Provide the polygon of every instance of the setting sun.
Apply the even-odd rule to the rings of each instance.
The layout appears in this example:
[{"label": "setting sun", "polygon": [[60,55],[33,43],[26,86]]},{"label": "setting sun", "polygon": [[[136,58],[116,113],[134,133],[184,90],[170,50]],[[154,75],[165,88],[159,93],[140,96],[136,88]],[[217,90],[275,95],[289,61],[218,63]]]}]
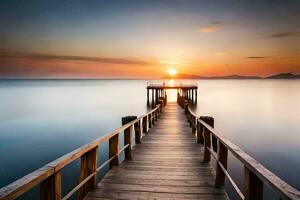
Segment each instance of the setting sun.
[{"label": "setting sun", "polygon": [[173,77],[174,76],[177,74],[177,70],[173,68],[169,68],[171,69],[168,69],[168,74]]}]

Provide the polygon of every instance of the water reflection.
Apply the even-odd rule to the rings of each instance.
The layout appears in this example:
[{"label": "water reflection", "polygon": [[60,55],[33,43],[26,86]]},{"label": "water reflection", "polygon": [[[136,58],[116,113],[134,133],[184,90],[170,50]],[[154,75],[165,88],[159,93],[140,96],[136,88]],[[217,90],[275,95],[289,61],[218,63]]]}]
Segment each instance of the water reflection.
[{"label": "water reflection", "polygon": [[[147,112],[146,100],[146,81],[99,80],[83,81],[0,81],[0,164],[0,187],[1,187],[55,159],[60,156],[86,143],[111,131],[120,126],[122,116],[131,115],[141,115]],[[200,115],[207,115],[215,117],[215,127],[230,139],[276,174],[295,187],[300,189],[299,175],[300,159],[300,148],[299,144],[300,138],[300,81],[296,80],[291,81],[277,80],[198,80],[198,102],[195,111]],[[241,177],[243,172],[237,161],[230,156],[229,169],[234,178]],[[79,165],[75,163],[63,173],[68,177],[74,177],[69,179],[69,186],[74,184],[77,179],[73,174],[77,174]],[[168,101],[176,101],[177,90],[167,90]],[[100,158],[102,163],[106,158],[106,148],[104,144],[100,149]],[[242,187],[242,181],[237,183]],[[173,84],[179,83],[173,80]]]}]

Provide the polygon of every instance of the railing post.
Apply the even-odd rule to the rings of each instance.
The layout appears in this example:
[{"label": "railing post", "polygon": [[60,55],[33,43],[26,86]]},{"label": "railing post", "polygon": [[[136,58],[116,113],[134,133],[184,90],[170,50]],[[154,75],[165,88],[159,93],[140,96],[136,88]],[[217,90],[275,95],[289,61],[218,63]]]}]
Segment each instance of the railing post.
[{"label": "railing post", "polygon": [[115,157],[110,163],[110,168],[111,168],[115,165],[119,165],[119,154],[118,156],[119,152],[119,133],[115,135],[109,139],[109,157],[110,159],[115,156]]},{"label": "railing post", "polygon": [[92,179],[91,179],[82,186],[78,191],[77,198],[78,200],[82,200],[88,192],[92,189],[96,188],[97,180],[97,173],[96,171],[98,163],[98,146],[95,147],[83,155],[81,156],[80,173],[80,183],[90,175],[94,173],[94,175]]},{"label": "railing post", "polygon": [[164,101],[162,96],[159,100],[159,103],[162,109],[164,106]]},{"label": "railing post", "polygon": [[152,113],[151,113],[147,115],[148,117],[148,122],[149,128],[152,128],[153,124],[152,123]]},{"label": "railing post", "polygon": [[[228,150],[227,148],[222,142],[218,141],[217,159],[217,161],[218,161],[222,164],[225,169],[227,169]],[[225,180],[225,175],[222,169],[217,162],[216,172],[216,176],[215,185],[216,187],[223,186],[224,186]]]},{"label": "railing post", "polygon": [[141,143],[142,135],[142,125],[143,119],[140,120],[136,123],[134,124],[135,134],[135,142],[136,144]]},{"label": "railing post", "polygon": [[211,155],[209,150],[208,150],[211,146],[211,140],[210,133],[208,129],[204,127],[204,157],[203,162],[210,162],[211,158]]},{"label": "railing post", "polygon": [[203,144],[204,143],[203,130],[203,126],[197,119],[197,134],[196,139],[197,137],[197,143],[199,144]]},{"label": "railing post", "polygon": [[[197,127],[197,143],[200,144],[204,144],[203,127],[204,128],[202,124],[199,122],[197,124],[198,129]],[[197,119],[199,120],[202,118]]]},{"label": "railing post", "polygon": [[142,121],[143,129],[143,133],[147,134],[148,132],[148,116],[147,115],[143,117]]},{"label": "railing post", "polygon": [[185,114],[188,114],[188,101],[186,99],[184,102],[184,106]]},{"label": "railing post", "polygon": [[[209,125],[214,128],[214,118],[212,117],[206,116],[202,116],[199,118]],[[212,146],[214,151],[217,152],[217,139],[212,133],[212,139],[211,137],[212,142]]]},{"label": "railing post", "polygon": [[61,190],[61,172],[59,171],[57,172],[56,172],[45,180],[40,184],[40,199],[45,200],[61,200],[62,195]]},{"label": "railing post", "polygon": [[[125,159],[132,159],[132,153],[131,155],[132,145],[132,135],[133,125],[131,125],[131,126],[125,129],[124,132],[124,146],[129,145],[125,150]],[[127,117],[122,117],[122,125],[124,125],[130,122],[135,120],[136,118],[137,120],[137,116],[125,116]]]},{"label": "railing post", "polygon": [[246,167],[244,167],[244,192],[245,200],[262,200],[263,198],[263,182],[251,171]]},{"label": "railing post", "polygon": [[[157,111],[159,110],[155,110],[154,113],[154,121],[157,122],[158,120],[158,112]],[[156,107],[160,105],[161,104],[157,104]]]},{"label": "railing post", "polygon": [[196,117],[194,116],[192,116],[193,124],[192,129],[192,133],[195,134],[196,132],[196,128],[197,124]]}]

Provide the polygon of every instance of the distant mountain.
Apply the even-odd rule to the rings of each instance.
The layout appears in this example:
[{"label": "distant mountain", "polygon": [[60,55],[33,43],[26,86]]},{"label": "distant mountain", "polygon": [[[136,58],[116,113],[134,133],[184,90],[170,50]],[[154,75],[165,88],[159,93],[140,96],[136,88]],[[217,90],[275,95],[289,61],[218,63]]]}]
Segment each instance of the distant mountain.
[{"label": "distant mountain", "polygon": [[281,73],[277,74],[266,77],[266,79],[300,79],[300,74],[296,75],[291,73]]},{"label": "distant mountain", "polygon": [[[177,76],[176,74],[176,79],[261,79],[261,77],[257,76],[247,76],[235,75],[219,76],[202,76],[196,75],[182,74],[178,74]],[[167,76],[166,76],[162,78],[168,79],[173,77]]]},{"label": "distant mountain", "polygon": [[[255,76],[248,76],[236,75],[218,76],[202,76],[198,75],[182,74],[178,74],[175,79],[300,79],[300,74],[298,75],[297,75],[290,73],[281,73],[277,74],[262,78],[263,77]],[[166,76],[163,77],[163,79],[174,79],[174,77]]]}]

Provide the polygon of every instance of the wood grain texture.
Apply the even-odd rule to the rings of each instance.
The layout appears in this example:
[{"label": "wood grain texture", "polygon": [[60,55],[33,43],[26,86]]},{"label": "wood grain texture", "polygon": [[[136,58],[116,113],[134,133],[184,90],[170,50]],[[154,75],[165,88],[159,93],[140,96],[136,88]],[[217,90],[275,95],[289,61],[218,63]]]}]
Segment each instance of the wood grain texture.
[{"label": "wood grain texture", "polygon": [[[81,157],[80,172],[80,178],[79,182],[81,182],[85,180],[88,176],[94,173],[96,173],[96,171],[98,164],[98,146],[96,146],[96,147],[85,154]],[[86,183],[78,190],[77,199],[79,200],[83,199],[87,192],[96,187],[97,179],[96,175],[93,175],[95,176]]]},{"label": "wood grain texture", "polygon": [[149,131],[149,133],[143,138],[142,143],[136,145],[132,152],[132,160],[126,160],[118,166],[113,167],[111,171],[105,176],[97,186],[97,188],[88,193],[85,200],[108,199],[188,199],[223,200],[228,198],[223,188],[215,188],[215,173],[210,163],[203,163],[203,147],[196,143],[196,137],[191,134],[191,129],[188,122],[185,117],[184,110],[176,104],[168,103],[161,113],[160,118]]}]

